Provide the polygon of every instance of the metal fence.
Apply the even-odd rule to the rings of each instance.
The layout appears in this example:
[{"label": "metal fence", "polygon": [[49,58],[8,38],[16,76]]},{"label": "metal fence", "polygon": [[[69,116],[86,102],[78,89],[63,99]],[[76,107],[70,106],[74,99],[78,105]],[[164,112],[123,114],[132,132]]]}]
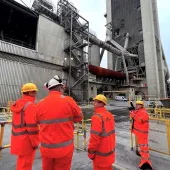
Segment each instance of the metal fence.
[{"label": "metal fence", "polygon": [[170,119],[170,108],[166,108],[162,107],[158,108],[157,107],[155,108],[147,108],[148,113],[151,118],[166,119]]}]

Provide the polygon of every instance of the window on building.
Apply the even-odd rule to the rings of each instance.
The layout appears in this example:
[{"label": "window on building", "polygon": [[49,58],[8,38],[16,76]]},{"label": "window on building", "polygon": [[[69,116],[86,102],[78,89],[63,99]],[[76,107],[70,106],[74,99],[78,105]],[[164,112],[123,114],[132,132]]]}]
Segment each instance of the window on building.
[{"label": "window on building", "polygon": [[0,39],[4,41],[8,42],[21,46],[32,49],[35,49],[36,43],[36,34],[37,30],[38,16],[36,15],[29,9],[24,6],[18,4],[17,2],[13,1],[2,1],[0,0]]}]

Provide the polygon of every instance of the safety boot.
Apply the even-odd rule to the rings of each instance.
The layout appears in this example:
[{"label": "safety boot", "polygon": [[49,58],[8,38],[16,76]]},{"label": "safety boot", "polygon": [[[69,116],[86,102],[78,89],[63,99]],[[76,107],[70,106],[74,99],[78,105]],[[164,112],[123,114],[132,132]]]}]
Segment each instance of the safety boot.
[{"label": "safety boot", "polygon": [[140,167],[139,168],[143,170],[153,170],[152,166],[147,162],[145,163]]}]

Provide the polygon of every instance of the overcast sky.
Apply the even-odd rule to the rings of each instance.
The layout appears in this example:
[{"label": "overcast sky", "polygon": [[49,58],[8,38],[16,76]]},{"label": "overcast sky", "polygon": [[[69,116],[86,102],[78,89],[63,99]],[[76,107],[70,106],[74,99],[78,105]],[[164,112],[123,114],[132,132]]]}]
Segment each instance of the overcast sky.
[{"label": "overcast sky", "polygon": [[[104,13],[106,12],[106,0],[71,0],[69,1],[74,3],[73,4],[77,7],[80,12],[80,14],[90,22],[90,29],[91,29],[96,32],[97,35],[99,39],[105,40],[105,27],[106,21],[104,17]],[[168,64],[168,65],[170,69],[170,9],[169,11],[170,4],[170,0],[157,0],[158,4],[159,20],[160,24],[161,38],[163,45],[164,50]],[[105,54],[102,61],[101,66],[106,68],[107,66],[107,58],[106,54]],[[34,0],[22,0],[29,6],[31,6]],[[57,7],[57,4],[58,0],[51,0]],[[21,0],[17,0],[15,1],[21,2]]]}]

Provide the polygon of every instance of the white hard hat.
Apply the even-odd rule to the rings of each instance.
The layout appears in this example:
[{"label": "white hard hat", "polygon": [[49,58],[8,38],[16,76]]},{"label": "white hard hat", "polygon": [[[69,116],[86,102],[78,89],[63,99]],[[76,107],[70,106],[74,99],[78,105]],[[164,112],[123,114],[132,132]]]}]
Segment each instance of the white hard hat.
[{"label": "white hard hat", "polygon": [[59,79],[61,78],[57,75],[55,75],[54,78],[50,79],[52,80],[48,80],[50,81],[44,84],[44,85],[47,89],[51,89],[53,87],[60,85],[64,86],[63,82],[62,84],[62,79]]}]

